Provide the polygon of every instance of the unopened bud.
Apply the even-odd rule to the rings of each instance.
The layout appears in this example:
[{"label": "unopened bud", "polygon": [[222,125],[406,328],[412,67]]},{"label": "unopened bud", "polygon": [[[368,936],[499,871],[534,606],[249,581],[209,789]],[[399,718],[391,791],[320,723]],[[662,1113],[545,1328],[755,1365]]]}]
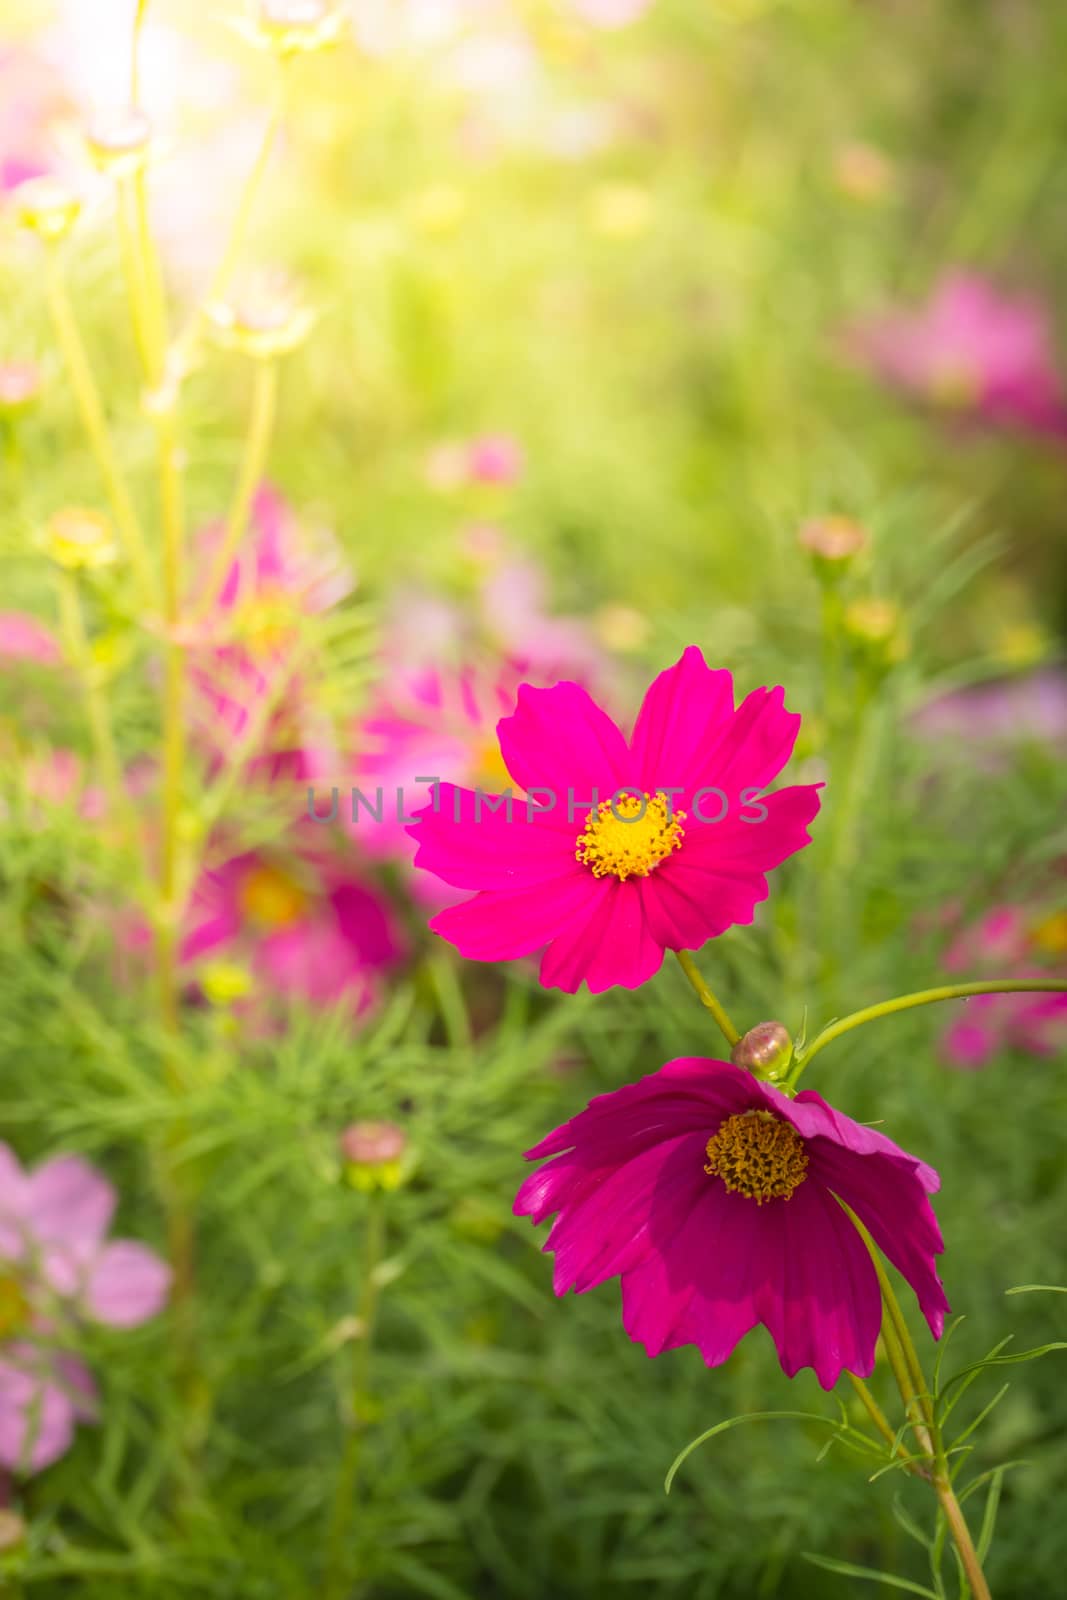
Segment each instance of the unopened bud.
[{"label": "unopened bud", "polygon": [[131,106],[99,114],[93,119],[86,131],[86,141],[93,160],[100,169],[122,176],[143,166],[148,156],[152,134],[152,126],[149,118],[140,108]]},{"label": "unopened bud", "polygon": [[835,154],[833,166],[834,179],[839,190],[850,199],[863,203],[874,203],[884,198],[892,186],[894,174],[892,164],[885,154],[872,145],[857,141],[845,145]]},{"label": "unopened bud", "polygon": [[362,1121],[351,1124],[341,1135],[339,1142],[347,1181],[359,1191],[393,1190],[399,1187],[411,1169],[411,1154],[407,1134],[396,1124],[385,1121]]},{"label": "unopened bud", "polygon": [[731,1062],[759,1078],[778,1081],[785,1076],[791,1062],[793,1048],[790,1036],[784,1025],[776,1021],[765,1021],[753,1027],[731,1049]]},{"label": "unopened bud", "polygon": [[118,553],[118,548],[107,518],[96,511],[78,507],[68,507],[56,513],[49,522],[46,534],[46,547],[50,556],[58,565],[72,571],[95,569],[114,563]]},{"label": "unopened bud", "polygon": [[271,51],[284,59],[318,50],[335,42],[345,26],[345,8],[335,0],[250,0],[245,16],[234,17],[230,23],[238,33],[256,48]]},{"label": "unopened bud", "polygon": [[251,993],[253,982],[251,974],[244,968],[235,963],[221,960],[205,964],[199,974],[199,985],[208,1003],[223,1010],[246,998]]},{"label": "unopened bud", "polygon": [[845,610],[844,619],[845,630],[861,654],[865,655],[872,664],[882,669],[898,663],[906,657],[908,649],[907,635],[900,609],[893,601],[876,598],[853,601]]},{"label": "unopened bud", "polygon": [[32,362],[0,363],[0,416],[12,416],[20,414],[31,406],[40,392],[42,379],[39,368]]},{"label": "unopened bud", "polygon": [[81,211],[81,199],[65,184],[52,176],[42,176],[22,182],[13,193],[16,212],[21,223],[47,241],[52,242],[63,238],[73,226]]},{"label": "unopened bud", "polygon": [[1,1507],[0,1512],[0,1555],[17,1549],[25,1542],[26,1524],[21,1515],[10,1507]]},{"label": "unopened bud", "polygon": [[290,352],[303,342],[314,323],[315,315],[301,300],[293,284],[282,274],[266,271],[251,275],[229,301],[209,304],[207,313],[216,341],[224,348],[236,350],[255,359],[270,360]]},{"label": "unopened bud", "polygon": [[798,532],[798,543],[812,555],[818,568],[841,570],[868,545],[868,536],[863,526],[851,518],[834,515],[805,520]]}]

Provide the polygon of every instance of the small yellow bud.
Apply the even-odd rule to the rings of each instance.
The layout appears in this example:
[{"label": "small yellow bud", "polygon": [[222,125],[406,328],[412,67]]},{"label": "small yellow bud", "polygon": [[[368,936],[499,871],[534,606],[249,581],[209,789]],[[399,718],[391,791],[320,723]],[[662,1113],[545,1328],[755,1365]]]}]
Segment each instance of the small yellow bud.
[{"label": "small yellow bud", "polygon": [[143,168],[149,156],[153,126],[146,114],[137,107],[131,106],[97,115],[86,129],[86,142],[93,161],[101,171],[108,171],[119,178]]},{"label": "small yellow bud", "polygon": [[245,14],[230,19],[230,26],[255,48],[272,52],[283,59],[316,51],[332,44],[340,37],[346,22],[345,7],[336,0],[249,0]]},{"label": "small yellow bud", "polygon": [[836,153],[833,160],[833,178],[838,190],[849,199],[866,204],[872,204],[884,199],[894,185],[894,171],[892,164],[886,155],[875,147],[862,141],[855,141],[842,146]]},{"label": "small yellow bud", "polygon": [[394,1123],[383,1121],[364,1121],[351,1124],[340,1136],[339,1144],[345,1164],[345,1176],[351,1186],[362,1192],[396,1190],[407,1178],[414,1167],[414,1159],[406,1133]]},{"label": "small yellow bud", "polygon": [[40,394],[42,380],[39,368],[32,362],[0,363],[0,416],[12,417],[20,414],[29,408]]},{"label": "small yellow bud", "polygon": [[229,301],[211,303],[206,309],[215,340],[223,348],[237,351],[257,360],[270,360],[293,351],[307,336],[315,320],[315,313],[302,302],[294,285],[282,274],[272,271],[261,271],[249,276]]},{"label": "small yellow bud", "polygon": [[848,517],[837,515],[828,515],[806,520],[798,530],[798,543],[812,555],[819,570],[829,568],[840,569],[849,564],[853,558],[867,548],[869,541],[866,531],[860,523]]},{"label": "small yellow bud", "polygon": [[630,652],[639,650],[648,642],[651,626],[647,617],[631,607],[616,604],[603,607],[595,614],[594,625],[598,639],[607,649],[620,652]]},{"label": "small yellow bud", "polygon": [[58,512],[51,518],[46,531],[46,547],[49,555],[59,566],[72,571],[97,569],[111,564],[117,559],[118,547],[107,518],[96,511],[79,507],[67,507]]},{"label": "small yellow bud", "polygon": [[609,182],[601,185],[595,190],[591,204],[590,221],[593,231],[605,237],[622,240],[635,238],[647,231],[653,221],[654,203],[648,190],[636,184],[620,182]]},{"label": "small yellow bud", "polygon": [[53,242],[65,237],[79,216],[82,204],[80,198],[65,184],[52,176],[42,176],[25,181],[16,188],[13,199],[19,221],[46,241]]},{"label": "small yellow bud", "polygon": [[235,963],[221,960],[205,964],[199,972],[199,986],[209,1003],[221,1009],[229,1007],[235,1003],[248,997],[253,987],[252,975],[244,968]]},{"label": "small yellow bud", "polygon": [[871,664],[882,669],[898,664],[908,655],[908,638],[900,608],[892,601],[875,597],[853,601],[844,612],[844,626],[846,632],[859,652],[867,657]]}]

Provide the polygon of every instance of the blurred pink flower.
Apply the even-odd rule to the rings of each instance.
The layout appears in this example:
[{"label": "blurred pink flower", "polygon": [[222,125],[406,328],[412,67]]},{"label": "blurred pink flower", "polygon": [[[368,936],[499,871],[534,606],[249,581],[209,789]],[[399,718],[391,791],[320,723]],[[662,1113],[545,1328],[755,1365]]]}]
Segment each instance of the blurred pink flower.
[{"label": "blurred pink flower", "polygon": [[954,741],[974,745],[1008,745],[1031,741],[1067,746],[1067,672],[1058,667],[1046,667],[1034,672],[973,684],[942,694],[920,706],[910,717],[910,726],[921,736],[942,743]]},{"label": "blurred pink flower", "polygon": [[202,535],[200,558],[201,593],[193,596],[192,607],[208,610],[190,637],[190,674],[196,696],[193,713],[200,739],[215,769],[227,764],[242,740],[250,740],[246,764],[249,775],[306,782],[321,776],[334,765],[332,735],[310,689],[315,652],[308,647],[308,623],[348,593],[353,582],[337,551],[328,540],[307,535],[276,490],[263,485],[253,503],[250,529],[216,596],[202,590],[210,582],[222,529],[215,525]]},{"label": "blurred pink flower", "polygon": [[0,45],[0,194],[6,193],[28,179],[41,176],[52,170],[55,154],[52,137],[56,123],[69,109],[60,76],[30,48],[17,45]]},{"label": "blurred pink flower", "polygon": [[973,1070],[986,1066],[999,1050],[1010,1048],[1041,1057],[1050,1056],[1067,1044],[1067,910],[1041,910],[1025,905],[1008,904],[994,907],[978,923],[959,932],[948,946],[943,963],[946,970],[956,976],[988,977],[1049,978],[1063,972],[1065,992],[979,995],[966,1000],[962,1014],[947,1029],[941,1042],[948,1062],[954,1067]]},{"label": "blurred pink flower", "polygon": [[470,478],[475,482],[508,485],[515,483],[521,475],[523,464],[523,454],[518,442],[506,434],[488,434],[474,439],[468,447],[467,461]]},{"label": "blurred pink flower", "polygon": [[[508,780],[500,758],[496,732],[497,721],[513,711],[522,673],[510,663],[499,663],[495,669],[454,668],[393,669],[379,686],[368,709],[353,729],[352,784],[377,811],[377,792],[381,790],[380,822],[361,804],[351,805],[350,789],[343,791],[341,820],[369,856],[414,861],[415,847],[403,823],[432,798],[430,785],[414,781],[420,776],[476,786],[494,793]],[[426,873],[416,875],[411,886],[417,897],[433,905],[451,904],[463,897]]]},{"label": "blurred pink flower", "polygon": [[978,273],[956,270],[945,274],[925,306],[913,311],[900,310],[869,319],[850,330],[847,341],[852,353],[890,384],[928,402],[994,426],[1009,427],[1060,437],[1067,435],[1067,395],[1055,361],[1052,332],[1045,308],[1036,299],[1007,297]]},{"label": "blurred pink flower", "polygon": [[137,1326],[161,1311],[169,1292],[170,1270],[154,1252],[133,1240],[106,1240],[116,1203],[115,1189],[94,1167],[76,1155],[54,1157],[27,1173],[7,1145],[0,1143],[0,1461],[8,1470],[31,1474],[51,1464],[69,1448],[76,1422],[93,1419],[96,1388],[86,1367],[66,1349],[81,1317],[120,1329]]},{"label": "blurred pink flower", "polygon": [[446,441],[437,444],[427,454],[424,469],[426,480],[430,487],[442,492],[451,492],[474,484],[512,486],[521,476],[524,458],[521,446],[512,436],[504,434],[485,434],[466,442]]},{"label": "blurred pink flower", "polygon": [[62,653],[58,643],[50,631],[30,615],[18,612],[0,612],[0,659],[28,661],[49,666],[61,664]]},{"label": "blurred pink flower", "polygon": [[619,29],[627,26],[638,20],[650,7],[652,0],[571,0],[572,7],[578,16],[593,26],[604,29]]},{"label": "blurred pink flower", "polygon": [[306,820],[290,831],[282,847],[248,850],[204,871],[195,887],[181,954],[193,977],[206,958],[247,964],[254,984],[248,1007],[254,1017],[266,1021],[279,1000],[326,1008],[345,1005],[354,1017],[364,1014],[379,997],[383,978],[405,955],[402,936],[387,900],[325,846],[318,825]]}]

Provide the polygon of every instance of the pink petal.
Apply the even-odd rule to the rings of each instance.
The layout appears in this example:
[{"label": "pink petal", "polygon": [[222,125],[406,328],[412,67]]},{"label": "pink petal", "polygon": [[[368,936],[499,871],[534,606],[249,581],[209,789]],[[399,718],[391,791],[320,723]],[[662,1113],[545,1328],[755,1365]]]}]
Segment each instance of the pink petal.
[{"label": "pink petal", "polygon": [[584,916],[589,903],[605,889],[601,882],[575,862],[573,871],[529,888],[510,891],[484,891],[461,904],[441,911],[429,923],[431,929],[450,941],[468,959],[491,961],[516,958],[538,952],[564,929],[572,918]]},{"label": "pink petal", "polygon": [[74,1437],[75,1400],[40,1368],[40,1356],[29,1346],[17,1346],[10,1352],[16,1359],[0,1359],[0,1464],[9,1471],[21,1474],[35,1473],[52,1464],[68,1450]]},{"label": "pink petal", "polygon": [[576,858],[576,840],[583,823],[577,820],[568,832],[543,824],[535,810],[529,817],[525,799],[512,800],[509,822],[507,809],[490,810],[484,796],[478,799],[472,791],[443,783],[439,786],[437,810],[432,805],[418,812],[418,821],[406,830],[418,845],[414,863],[459,889],[500,890],[529,886],[579,870]]},{"label": "pink petal", "polygon": [[663,945],[652,934],[645,912],[645,885],[631,880],[623,882],[609,878],[600,895],[590,901],[591,913],[586,919],[578,918],[562,929],[543,956],[540,973],[542,985],[574,994],[585,980],[591,993],[600,993],[614,986],[636,989],[658,971],[663,961]]},{"label": "pink petal", "polygon": [[55,1157],[41,1165],[29,1176],[26,1212],[26,1224],[40,1242],[78,1245],[100,1241],[106,1232],[115,1208],[116,1196],[114,1188],[95,1168],[77,1155]]},{"label": "pink petal", "polygon": [[572,796],[576,806],[590,800],[595,789],[601,802],[635,781],[633,764],[625,740],[614,722],[598,707],[586,690],[574,683],[563,682],[545,690],[524,685],[519,688],[516,711],[496,725],[501,751],[508,771],[523,793],[551,790],[555,803],[552,816],[561,828],[568,827],[567,798]]},{"label": "pink petal", "polygon": [[769,1324],[786,1375],[793,1376],[803,1367],[812,1367],[823,1389],[833,1389],[843,1369],[865,1377],[873,1370],[882,1312],[881,1298],[876,1272],[863,1239],[837,1201],[809,1176],[777,1210],[781,1226],[782,1264],[782,1295]]},{"label": "pink petal", "polygon": [[698,786],[706,769],[706,751],[734,716],[733,685],[730,671],[710,669],[698,647],[689,646],[675,665],[660,673],[646,693],[637,718],[631,742],[636,778],[642,788],[651,792],[668,785],[687,789]]},{"label": "pink petal", "polygon": [[99,1322],[114,1327],[135,1327],[158,1313],[166,1302],[171,1280],[171,1269],[150,1249],[133,1241],[120,1240],[109,1245],[101,1252],[91,1267],[85,1293],[89,1313]]},{"label": "pink petal", "polygon": [[940,1230],[920,1179],[918,1164],[905,1157],[862,1153],[820,1138],[809,1143],[809,1172],[853,1210],[881,1250],[911,1286],[935,1339],[940,1337],[949,1305],[933,1259],[945,1248]]}]

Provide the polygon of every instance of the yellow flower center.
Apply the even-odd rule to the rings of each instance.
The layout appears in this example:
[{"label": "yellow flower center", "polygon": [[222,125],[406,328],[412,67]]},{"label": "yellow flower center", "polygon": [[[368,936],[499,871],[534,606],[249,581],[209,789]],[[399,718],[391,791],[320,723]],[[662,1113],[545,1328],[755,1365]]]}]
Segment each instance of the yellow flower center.
[{"label": "yellow flower center", "polygon": [[298,920],[306,908],[307,896],[298,884],[279,868],[269,864],[259,864],[251,869],[241,884],[239,895],[242,910],[254,922],[271,929],[288,926]]},{"label": "yellow flower center", "polygon": [[681,847],[684,833],[681,823],[685,817],[685,812],[672,813],[668,797],[659,791],[653,796],[629,793],[601,803],[587,815],[585,829],[576,842],[576,859],[584,864],[598,877],[613,875],[623,881],[630,877],[647,877],[662,860]]},{"label": "yellow flower center", "polygon": [[805,1178],[808,1164],[808,1156],[803,1139],[789,1123],[768,1111],[749,1111],[726,1118],[716,1133],[707,1141],[705,1173],[721,1178],[727,1190],[756,1200],[758,1205],[773,1199],[788,1199]]},{"label": "yellow flower center", "polygon": [[15,1276],[0,1274],[0,1339],[5,1339],[21,1331],[29,1323],[31,1308],[20,1282]]},{"label": "yellow flower center", "polygon": [[1055,955],[1067,954],[1067,911],[1058,911],[1045,918],[1031,930],[1031,940],[1034,946],[1040,950]]},{"label": "yellow flower center", "polygon": [[473,773],[476,786],[491,793],[500,793],[512,786],[512,780],[506,766],[497,740],[493,738],[484,741],[476,750],[473,763]]}]

